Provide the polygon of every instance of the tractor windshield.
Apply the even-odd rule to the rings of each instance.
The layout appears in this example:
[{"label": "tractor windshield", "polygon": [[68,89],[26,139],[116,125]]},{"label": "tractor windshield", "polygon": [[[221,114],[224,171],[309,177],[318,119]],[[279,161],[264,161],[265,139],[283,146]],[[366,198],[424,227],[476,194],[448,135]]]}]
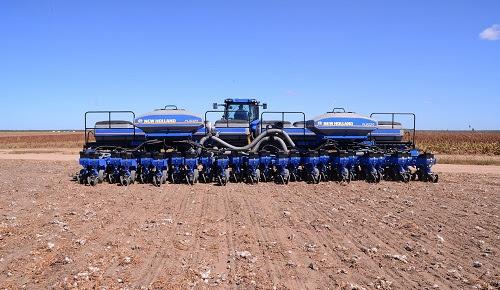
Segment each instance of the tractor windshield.
[{"label": "tractor windshield", "polygon": [[258,118],[258,112],[259,114],[258,106],[252,104],[244,103],[230,103],[225,106],[227,107],[226,108],[225,119],[230,120],[239,120],[252,121]]}]

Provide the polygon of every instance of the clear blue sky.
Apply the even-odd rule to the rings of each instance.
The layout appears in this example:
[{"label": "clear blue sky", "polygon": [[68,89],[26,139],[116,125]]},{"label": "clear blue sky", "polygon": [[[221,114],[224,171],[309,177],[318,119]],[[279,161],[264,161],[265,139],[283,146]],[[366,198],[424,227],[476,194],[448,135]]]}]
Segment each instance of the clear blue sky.
[{"label": "clear blue sky", "polygon": [[[352,1],[88,1],[2,0],[0,4],[0,129],[81,129],[84,112],[88,110],[130,109],[140,113],[168,104],[176,104],[200,114],[211,108],[211,103],[229,97],[256,97],[268,103],[271,110],[303,110],[310,118],[339,105],[360,113],[378,111],[411,111],[417,113],[417,126],[422,129],[466,129],[469,124],[478,129],[500,129],[500,40],[494,40],[494,24],[500,24],[500,0],[458,1]],[[481,38],[479,34],[490,27],[490,40]]]}]

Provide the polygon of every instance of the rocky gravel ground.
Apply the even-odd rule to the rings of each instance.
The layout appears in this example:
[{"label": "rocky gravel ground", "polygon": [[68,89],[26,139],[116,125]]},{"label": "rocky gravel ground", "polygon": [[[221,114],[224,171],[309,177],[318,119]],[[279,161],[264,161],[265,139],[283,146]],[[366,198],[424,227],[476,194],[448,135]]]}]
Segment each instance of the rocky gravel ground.
[{"label": "rocky gravel ground", "polygon": [[81,288],[131,289],[142,288],[158,289],[187,288],[298,289],[475,289],[498,289],[500,285],[500,176],[489,172],[448,172],[441,174],[438,184],[383,182],[375,185],[359,181],[344,185],[331,182],[314,185],[295,183],[284,186],[263,183],[256,185],[230,184],[226,187],[201,184],[193,186],[168,184],[160,188],[137,184],[127,187],[105,184],[93,187],[76,184],[70,177],[79,168],[75,161],[1,160],[0,168],[0,287],[12,289]]}]

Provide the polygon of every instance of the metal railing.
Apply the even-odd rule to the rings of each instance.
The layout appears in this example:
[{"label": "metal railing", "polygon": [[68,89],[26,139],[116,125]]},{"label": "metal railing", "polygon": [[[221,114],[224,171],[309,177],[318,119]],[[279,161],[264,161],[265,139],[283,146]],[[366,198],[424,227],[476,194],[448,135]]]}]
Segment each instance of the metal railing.
[{"label": "metal railing", "polygon": [[[401,112],[403,113],[397,112],[384,112],[382,113],[372,113],[370,114],[370,118],[374,116],[375,115],[390,115],[391,117],[391,128],[394,129],[394,126],[395,116],[398,115],[412,116],[413,118],[413,127],[412,132],[413,132],[412,136],[413,136],[410,142],[415,149],[416,145],[415,141],[416,131],[416,115],[413,113],[409,113]],[[371,133],[372,135],[371,131],[369,134],[370,138],[370,140],[373,140]]]},{"label": "metal railing", "polygon": [[[227,128],[230,128],[229,123],[234,120],[237,120],[246,121],[242,119],[231,119],[227,118],[227,113],[234,112],[241,112],[241,110],[210,110],[205,112],[204,119],[204,123],[206,134],[209,134],[207,125],[207,121],[208,123],[207,115],[213,113],[224,113],[222,119],[214,121],[214,125],[215,127],[215,122],[220,121],[225,121],[226,123]],[[244,111],[248,113],[248,119],[246,120],[248,123],[248,128],[252,127],[251,126],[251,122],[252,122],[250,114],[246,111]],[[246,129],[245,125],[240,127],[245,127]]]},{"label": "metal railing", "polygon": [[[133,139],[135,142],[136,132],[136,127],[134,124],[135,117],[135,113],[132,111],[87,111],[84,115],[85,138],[85,144],[87,145],[89,142],[89,137],[91,133],[93,134],[95,139],[95,130],[98,129],[119,129],[117,130],[124,129],[122,130],[128,129],[132,129],[130,128],[120,128],[112,127],[111,120],[112,122],[112,114],[130,114],[132,115],[132,119],[131,124],[133,127]],[[88,115],[92,115],[93,114],[95,115],[100,114],[107,114],[108,118],[108,127],[101,127],[97,128],[95,123],[93,127],[87,127],[87,121]]]},{"label": "metal railing", "polygon": [[[262,132],[263,126],[265,121],[264,120],[264,115],[267,114],[269,115],[274,114],[274,115],[279,114],[281,115],[281,121],[283,125],[283,130],[285,129],[284,125],[286,120],[285,119],[285,115],[295,115],[299,114],[302,115],[303,119],[303,128],[302,126],[303,134],[303,140],[305,143],[306,139],[306,116],[304,112],[294,111],[265,111],[267,112],[262,112],[260,118],[260,132]],[[294,127],[292,123],[292,128],[300,128],[298,127]]]}]

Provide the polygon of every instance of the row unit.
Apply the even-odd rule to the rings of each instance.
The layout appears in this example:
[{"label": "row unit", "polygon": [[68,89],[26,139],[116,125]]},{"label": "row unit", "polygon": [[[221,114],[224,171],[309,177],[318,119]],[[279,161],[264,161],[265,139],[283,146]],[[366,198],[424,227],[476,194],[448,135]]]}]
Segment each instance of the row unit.
[{"label": "row unit", "polygon": [[349,152],[343,151],[332,152],[320,150],[316,151],[280,153],[275,154],[265,151],[254,153],[243,153],[233,152],[229,154],[206,152],[199,154],[192,152],[134,152],[128,151],[122,152],[100,153],[94,150],[86,150],[81,152],[79,163],[83,167],[77,175],[77,180],[81,183],[94,185],[105,180],[111,183],[119,183],[123,185],[128,185],[137,181],[141,183],[151,183],[158,186],[167,182],[195,184],[199,181],[206,183],[213,182],[223,186],[228,182],[236,182],[257,183],[261,181],[272,181],[285,184],[291,181],[306,181],[310,183],[318,183],[322,181],[330,181],[348,182],[352,180],[365,180],[371,182],[379,182],[383,180],[407,181],[414,180],[437,182],[438,176],[432,172],[431,168],[436,162],[434,155],[429,153],[420,153],[416,150],[387,153],[368,151]]}]

